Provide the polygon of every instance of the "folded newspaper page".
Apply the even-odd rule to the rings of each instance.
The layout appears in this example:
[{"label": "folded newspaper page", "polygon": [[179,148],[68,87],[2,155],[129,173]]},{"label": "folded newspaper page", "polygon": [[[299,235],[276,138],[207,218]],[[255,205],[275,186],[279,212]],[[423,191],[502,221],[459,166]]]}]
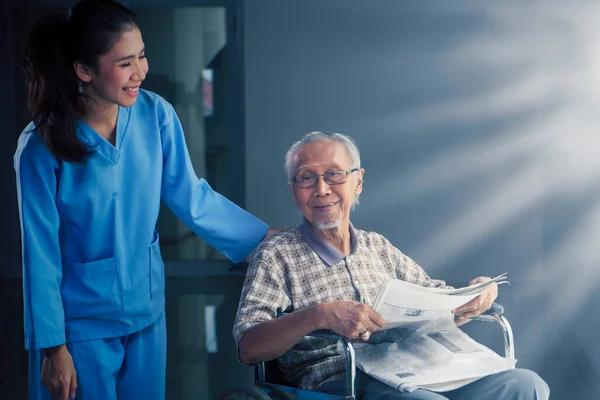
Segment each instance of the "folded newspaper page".
[{"label": "folded newspaper page", "polygon": [[473,299],[491,286],[506,283],[506,272],[488,281],[467,287],[455,289],[431,288],[421,286],[397,279],[389,280],[383,284],[374,303],[373,308],[382,315],[386,322],[384,329],[388,329],[407,322],[435,319],[444,314],[451,316],[450,312]]},{"label": "folded newspaper page", "polygon": [[487,282],[466,288],[454,289],[427,288],[399,280],[392,280],[383,285],[374,305],[374,309],[380,313],[386,321],[386,325],[371,335],[368,343],[354,342],[357,366],[366,373],[379,380],[402,391],[413,391],[420,388],[441,392],[455,389],[488,375],[515,367],[516,360],[501,357],[490,349],[476,342],[456,326],[452,310],[470,301],[490,286],[506,282],[506,273]]}]

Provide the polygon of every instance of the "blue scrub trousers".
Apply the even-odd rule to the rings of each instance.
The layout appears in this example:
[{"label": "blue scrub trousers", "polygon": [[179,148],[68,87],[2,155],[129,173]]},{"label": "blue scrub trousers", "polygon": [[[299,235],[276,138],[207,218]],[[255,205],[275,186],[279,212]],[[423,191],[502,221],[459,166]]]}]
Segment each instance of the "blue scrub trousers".
[{"label": "blue scrub trousers", "polygon": [[[121,400],[132,399],[165,400],[166,356],[166,324],[164,313],[151,325],[141,331],[126,336],[66,344],[73,359],[77,375],[78,388],[76,394],[76,400]],[[51,400],[50,395],[40,378],[43,355],[42,351],[29,351],[29,400]]]},{"label": "blue scrub trousers", "polygon": [[[358,370],[356,380],[357,394],[363,394],[362,400],[394,400],[398,399],[429,400],[548,400],[550,391],[548,385],[534,372],[524,369],[512,369],[487,376],[453,391],[438,393],[426,390],[420,389],[410,393],[406,392],[401,392],[370,377],[363,372]],[[325,383],[316,390],[333,394],[343,394],[344,380]]]}]

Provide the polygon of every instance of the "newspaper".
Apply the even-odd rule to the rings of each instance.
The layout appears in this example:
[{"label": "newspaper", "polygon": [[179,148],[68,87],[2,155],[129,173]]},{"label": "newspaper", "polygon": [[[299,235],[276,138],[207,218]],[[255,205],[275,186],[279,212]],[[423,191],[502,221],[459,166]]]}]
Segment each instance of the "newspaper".
[{"label": "newspaper", "polygon": [[420,388],[441,392],[456,389],[485,376],[515,367],[516,360],[501,357],[490,349],[476,342],[456,326],[452,310],[470,301],[491,286],[506,282],[506,273],[487,282],[459,289],[449,289],[427,288],[399,280],[390,280],[383,285],[374,305],[374,309],[382,315],[386,322],[385,326],[371,335],[368,343],[354,342],[357,366],[367,374],[401,391],[413,391]]}]

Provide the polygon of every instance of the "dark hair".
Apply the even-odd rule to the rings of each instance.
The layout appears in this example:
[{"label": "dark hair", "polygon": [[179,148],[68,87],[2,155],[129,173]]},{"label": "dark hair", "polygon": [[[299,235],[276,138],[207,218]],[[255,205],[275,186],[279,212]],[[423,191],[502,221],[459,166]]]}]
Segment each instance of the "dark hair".
[{"label": "dark hair", "polygon": [[97,69],[99,56],[106,54],[119,39],[121,33],[138,25],[136,16],[132,11],[113,0],[82,0],[72,8],[67,16],[53,15],[46,16],[36,23],[29,34],[23,66],[28,88],[28,106],[35,128],[57,159],[64,161],[78,162],[86,160],[93,151],[77,136],[77,122],[84,114],[83,101],[84,95],[80,89],[83,84],[76,75],[73,64],[77,61],[93,69]]}]

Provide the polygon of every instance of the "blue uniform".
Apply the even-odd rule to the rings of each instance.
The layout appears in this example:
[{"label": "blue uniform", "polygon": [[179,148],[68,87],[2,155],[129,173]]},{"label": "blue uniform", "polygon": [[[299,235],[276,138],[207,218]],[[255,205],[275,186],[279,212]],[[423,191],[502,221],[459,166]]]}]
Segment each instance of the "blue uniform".
[{"label": "blue uniform", "polygon": [[15,164],[22,235],[23,259],[25,340],[26,348],[33,350],[71,343],[121,337],[142,331],[160,318],[164,310],[164,266],[160,251],[158,234],[155,229],[161,198],[181,220],[208,243],[234,261],[242,260],[261,240],[268,228],[264,223],[212,190],[206,181],[196,177],[186,146],[182,127],[172,106],[158,95],[141,89],[136,103],[130,108],[119,107],[115,147],[82,121],[78,125],[78,134],[95,151],[87,161],[81,163],[59,162],[30,124],[20,136],[14,160]]}]

